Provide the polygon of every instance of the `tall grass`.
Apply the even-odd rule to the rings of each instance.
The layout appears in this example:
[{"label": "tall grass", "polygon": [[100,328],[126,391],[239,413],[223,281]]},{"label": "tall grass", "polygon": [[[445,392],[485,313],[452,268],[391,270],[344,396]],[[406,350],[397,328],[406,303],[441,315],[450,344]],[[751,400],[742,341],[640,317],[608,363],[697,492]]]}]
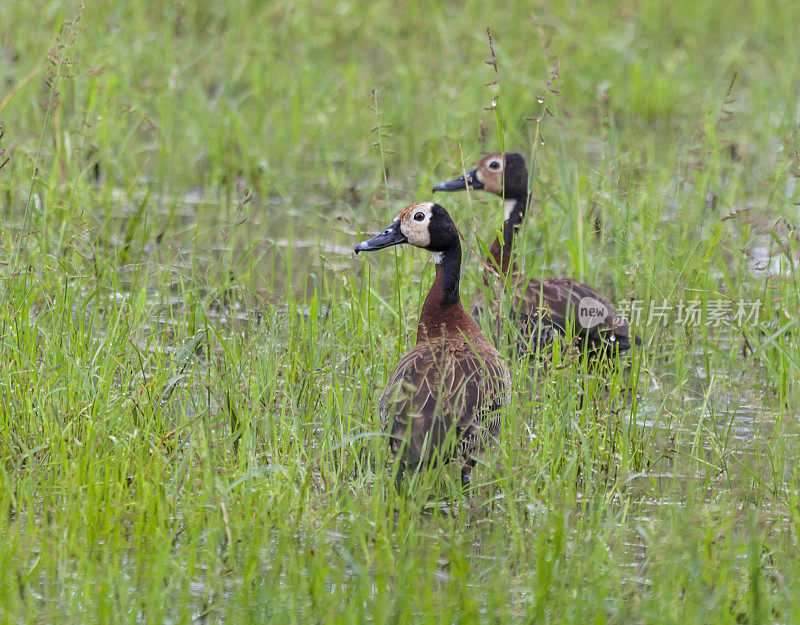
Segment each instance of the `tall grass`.
[{"label": "tall grass", "polygon": [[[241,1],[208,5],[91,3],[66,41],[61,26],[78,16],[77,3],[0,3],[0,151],[0,204],[5,218],[0,239],[0,619],[4,622],[307,622],[797,622],[798,432],[798,214],[797,5],[789,2],[624,3],[452,4],[261,3]],[[463,495],[454,467],[418,475],[406,496],[395,493],[376,398],[411,341],[432,271],[426,256],[410,252],[353,260],[349,252],[361,233],[375,233],[405,202],[428,198],[431,182],[456,172],[485,150],[499,149],[498,114],[505,148],[536,154],[531,183],[535,196],[518,248],[520,265],[531,274],[580,275],[618,301],[640,301],[645,316],[636,328],[648,344],[620,369],[597,371],[563,348],[544,366],[503,343],[515,379],[501,439],[475,469],[476,493]],[[502,220],[498,201],[476,194],[443,198],[468,241],[462,290],[466,299],[483,287],[479,256]],[[676,323],[675,306],[683,299],[710,311],[717,301],[760,303],[760,317],[740,326]],[[494,74],[484,63],[488,25],[502,76],[500,111],[485,111]],[[538,137],[535,121],[556,60],[561,73]],[[48,48],[72,67],[47,84]],[[651,304],[672,310],[670,322],[646,324]],[[375,123],[393,125],[380,153],[373,147]]]}]

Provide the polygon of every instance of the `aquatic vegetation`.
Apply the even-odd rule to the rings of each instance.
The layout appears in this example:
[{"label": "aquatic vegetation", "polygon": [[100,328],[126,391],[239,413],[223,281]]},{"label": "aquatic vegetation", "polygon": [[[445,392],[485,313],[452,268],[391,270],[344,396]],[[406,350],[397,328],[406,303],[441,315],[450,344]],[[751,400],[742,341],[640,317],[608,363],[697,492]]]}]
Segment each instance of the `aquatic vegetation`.
[{"label": "aquatic vegetation", "polygon": [[[0,2],[0,212],[0,622],[575,622],[798,622],[799,443],[798,234],[800,3],[759,1],[540,3],[258,3],[238,0],[222,3]],[[396,493],[376,400],[398,360],[413,342],[419,310],[435,274],[428,253],[387,251],[356,262],[352,245],[485,153],[520,150],[528,162],[534,199],[514,244],[520,269],[530,275],[568,275],[599,288],[647,342],[623,367],[599,371],[565,340],[541,363],[503,337],[499,347],[512,372],[512,392],[491,462],[478,462],[466,494],[453,464],[419,474],[408,492]],[[468,304],[476,293],[508,310],[512,296],[483,282],[483,262],[501,224],[496,198],[466,193],[447,197],[447,208],[463,235],[462,296]]]}]

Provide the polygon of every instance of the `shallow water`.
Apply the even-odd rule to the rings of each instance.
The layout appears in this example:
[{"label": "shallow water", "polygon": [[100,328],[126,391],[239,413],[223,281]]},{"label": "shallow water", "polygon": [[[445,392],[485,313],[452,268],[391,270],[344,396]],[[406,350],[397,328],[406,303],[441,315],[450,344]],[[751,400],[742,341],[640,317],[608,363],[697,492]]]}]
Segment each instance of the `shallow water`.
[{"label": "shallow water", "polygon": [[[214,430],[224,408],[203,383],[209,370],[203,329],[186,339],[185,328],[188,304],[183,294],[187,283],[193,285],[198,295],[216,290],[215,304],[203,311],[216,330],[229,336],[258,331],[261,316],[267,309],[278,315],[286,314],[280,294],[290,288],[298,297],[312,292],[314,282],[335,278],[339,273],[362,270],[364,261],[355,258],[351,248],[364,232],[373,232],[385,225],[378,222],[355,224],[349,216],[328,207],[294,207],[290,201],[253,201],[238,207],[234,198],[218,199],[196,191],[177,198],[153,197],[147,221],[160,225],[130,237],[129,246],[141,245],[141,264],[138,249],[120,270],[121,292],[105,292],[98,300],[98,306],[120,306],[129,298],[143,268],[151,276],[167,275],[169,288],[163,289],[156,278],[147,279],[146,299],[150,334],[167,339],[148,341],[147,332],[137,338],[135,347],[154,358],[165,355],[175,368],[170,387],[161,390],[160,400],[174,427],[193,418],[199,411],[208,412]],[[631,504],[628,526],[647,525],[665,503],[681,508],[683,488],[693,489],[711,474],[703,500],[712,502],[716,492],[726,490],[777,437],[782,437],[788,450],[800,449],[800,436],[753,389],[752,379],[758,375],[742,357],[736,363],[708,367],[708,354],[700,349],[684,357],[685,376],[677,389],[675,369],[671,355],[660,353],[656,343],[651,349],[633,424],[646,431],[648,464],[640,471],[621,477],[611,467],[605,475],[584,476],[582,480],[619,478]],[[126,245],[125,231],[137,215],[137,203],[122,203],[123,208],[110,215],[105,230],[114,233],[101,243],[116,251]],[[632,529],[624,544],[632,585],[649,583],[641,568],[646,556],[641,540]],[[787,271],[785,263],[770,256],[769,248],[765,245],[753,249],[753,273]],[[495,520],[491,505],[468,512],[475,524]],[[246,290],[262,295],[261,301],[226,296],[226,289],[235,294],[245,275]],[[173,407],[168,398],[179,387],[194,399],[187,406]],[[446,501],[431,518],[431,524],[460,512]],[[531,518],[543,518],[548,511],[536,500],[528,504]],[[200,579],[193,581],[191,594],[201,600],[209,591]],[[442,562],[439,580],[449,582],[448,562]],[[628,423],[630,404],[615,417],[622,423]],[[146,368],[138,379],[125,381],[133,387],[145,382]],[[614,491],[610,503],[618,505],[619,491]],[[281,337],[264,336],[263,341],[279,342]],[[334,543],[341,537],[329,532],[329,540]],[[467,254],[465,262],[474,266],[476,261]],[[722,336],[719,349],[729,349]],[[182,376],[185,365],[194,374]],[[323,309],[334,305],[329,302],[321,302]],[[524,601],[522,588],[517,600]]]},{"label": "shallow water", "polygon": [[[246,273],[249,287],[263,295],[263,305],[279,306],[280,294],[290,288],[296,295],[311,294],[314,284],[346,271],[360,271],[365,261],[355,258],[352,248],[362,235],[380,229],[383,223],[357,223],[350,212],[319,199],[316,204],[299,206],[290,199],[246,199],[244,191],[224,197],[197,189],[178,196],[150,194],[147,221],[160,224],[148,232],[142,245],[142,265],[147,271],[165,273],[177,279],[192,280],[202,289],[208,275],[224,279],[207,279],[209,289],[225,283],[235,292],[241,276]],[[697,437],[697,421],[702,424],[701,444],[708,453],[719,453],[720,445],[736,454],[746,453],[776,426],[774,414],[760,405],[757,397],[743,397],[737,382],[753,374],[744,365],[707,371],[706,353],[699,351],[691,356],[693,362],[682,388],[681,411],[697,414],[692,427],[683,424],[683,419],[671,418],[670,435]],[[647,396],[640,397],[636,421],[638,427],[650,428],[665,424],[662,407],[671,384],[670,362],[659,362],[658,350],[653,350]],[[221,289],[219,303],[205,311],[210,320],[234,333],[250,328],[260,312],[237,298],[226,299]],[[183,323],[181,314],[186,304],[176,281],[173,293],[154,292],[148,296],[154,332],[163,332]],[[134,219],[144,198],[133,198],[117,190],[112,195],[121,207],[110,214],[106,229],[120,234],[108,238],[109,247],[123,246],[126,227]],[[784,257],[771,248],[766,234],[750,250],[753,275],[790,271]],[[140,267],[134,260],[122,268],[123,287],[133,285]],[[106,303],[122,303],[129,293],[107,293]],[[186,346],[170,343],[162,348],[177,356]],[[466,273],[475,271],[473,259],[468,251],[465,255]],[[721,335],[718,346],[726,350],[729,339]],[[713,420],[706,421],[712,403]],[[667,403],[675,410],[675,399]]]}]

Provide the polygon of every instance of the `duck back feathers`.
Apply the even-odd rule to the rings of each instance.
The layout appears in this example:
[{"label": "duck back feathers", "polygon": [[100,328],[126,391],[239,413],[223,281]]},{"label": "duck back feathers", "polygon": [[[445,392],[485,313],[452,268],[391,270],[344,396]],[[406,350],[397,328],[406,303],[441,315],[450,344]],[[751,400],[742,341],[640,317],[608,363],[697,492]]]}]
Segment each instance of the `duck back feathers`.
[{"label": "duck back feathers", "polygon": [[[456,455],[464,462],[500,432],[502,405],[508,401],[510,374],[496,349],[480,336],[472,336],[472,341],[463,336],[421,341],[401,359],[391,376],[380,399],[380,414],[383,424],[391,429],[390,448],[395,455],[401,454],[404,464],[413,467],[436,460],[445,461]],[[453,444],[447,449],[446,444],[449,437]]]}]

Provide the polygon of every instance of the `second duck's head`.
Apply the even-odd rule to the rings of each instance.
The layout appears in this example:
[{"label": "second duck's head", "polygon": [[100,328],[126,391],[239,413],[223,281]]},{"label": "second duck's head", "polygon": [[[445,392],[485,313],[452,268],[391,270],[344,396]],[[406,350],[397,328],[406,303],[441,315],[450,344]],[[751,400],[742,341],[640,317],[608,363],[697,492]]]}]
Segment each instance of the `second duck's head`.
[{"label": "second duck's head", "polygon": [[360,243],[355,248],[355,252],[379,250],[390,246],[407,243],[427,250],[437,254],[444,252],[456,246],[460,247],[458,231],[452,219],[448,213],[441,205],[431,202],[420,202],[409,205],[400,211],[392,222],[378,235]]},{"label": "second duck's head", "polygon": [[528,173],[524,158],[518,153],[508,152],[504,154],[500,152],[495,152],[484,157],[477,161],[471,170],[455,179],[435,185],[432,191],[457,191],[469,188],[476,190],[483,189],[502,197],[524,199],[527,195]]}]

